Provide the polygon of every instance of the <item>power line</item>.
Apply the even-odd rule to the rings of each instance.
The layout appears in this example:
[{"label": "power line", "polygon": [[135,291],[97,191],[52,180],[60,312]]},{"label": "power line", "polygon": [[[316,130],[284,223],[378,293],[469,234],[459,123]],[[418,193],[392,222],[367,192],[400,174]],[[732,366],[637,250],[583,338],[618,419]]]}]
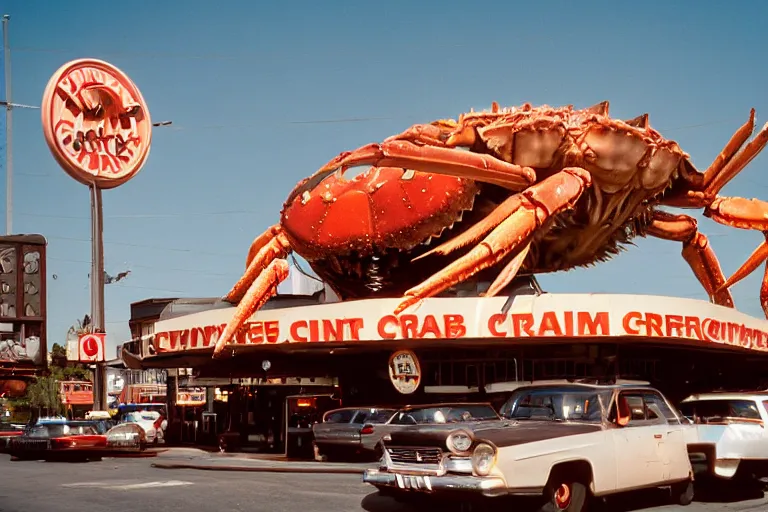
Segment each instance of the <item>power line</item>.
[{"label": "power line", "polygon": [[[229,210],[231,211],[208,212],[187,212],[165,213],[131,214],[105,215],[104,218],[119,219],[134,219],[145,218],[149,219],[200,216],[238,215],[258,215],[259,212],[244,210]],[[58,215],[21,212],[16,215],[31,217],[90,220],[90,216]]]},{"label": "power line", "polygon": [[[115,245],[148,249],[165,250],[175,252],[180,252],[190,254],[194,254],[224,257],[240,258],[246,256],[246,251],[241,254],[230,254],[210,252],[193,249],[170,247],[157,246],[153,245],[139,244],[124,242],[111,242],[105,241],[104,245]],[[91,240],[82,238],[55,236],[46,236],[46,239],[54,239],[81,242],[91,242]]]},{"label": "power line", "polygon": [[[189,269],[166,267],[162,267],[155,265],[127,264],[125,265],[132,268],[140,268],[165,272],[171,272],[171,271],[197,274],[206,276],[219,277],[232,277],[238,273],[234,271],[230,273],[223,273],[211,272],[193,269]],[[91,260],[82,260],[54,257],[47,257],[48,260],[75,263],[91,264]]]}]

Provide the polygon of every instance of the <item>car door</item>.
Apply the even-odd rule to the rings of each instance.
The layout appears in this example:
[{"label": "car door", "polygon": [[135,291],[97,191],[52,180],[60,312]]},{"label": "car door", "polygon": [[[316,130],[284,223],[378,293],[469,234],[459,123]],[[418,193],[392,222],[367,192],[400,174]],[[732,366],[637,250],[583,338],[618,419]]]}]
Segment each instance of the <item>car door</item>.
[{"label": "car door", "polygon": [[628,424],[610,430],[614,442],[617,467],[617,490],[626,490],[650,486],[662,480],[664,472],[663,466],[662,447],[666,433],[665,424],[663,429],[658,425],[649,424],[646,417],[645,404],[641,393],[623,392],[619,393],[618,400],[625,399],[629,407],[630,413]]},{"label": "car door", "polygon": [[662,461],[665,466],[664,476],[666,480],[674,480],[683,479],[689,476],[691,471],[690,460],[687,448],[685,430],[689,426],[683,423],[665,399],[659,392],[650,390],[642,395],[646,405],[646,414],[649,421],[658,423],[658,428],[663,436],[663,442],[659,444],[662,457]]},{"label": "car door", "polygon": [[360,437],[360,426],[353,423],[355,416],[360,412],[351,408],[332,412],[326,417],[323,423],[314,425],[313,430],[316,442],[322,444],[331,444],[337,446],[351,446],[359,443]]}]

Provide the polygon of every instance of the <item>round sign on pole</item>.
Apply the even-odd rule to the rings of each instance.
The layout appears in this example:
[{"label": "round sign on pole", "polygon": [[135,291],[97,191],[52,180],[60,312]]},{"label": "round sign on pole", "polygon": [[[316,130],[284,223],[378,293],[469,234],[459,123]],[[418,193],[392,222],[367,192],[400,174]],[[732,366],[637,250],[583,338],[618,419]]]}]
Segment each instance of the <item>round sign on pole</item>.
[{"label": "round sign on pole", "polygon": [[149,154],[152,127],[148,108],[138,88],[123,72],[106,62],[93,59],[78,59],[65,64],[54,73],[45,90],[42,102],[42,122],[45,139],[56,160],[71,177],[84,184],[102,189],[114,188],[128,181],[140,171]]},{"label": "round sign on pole", "polygon": [[105,336],[103,333],[93,333],[82,335],[79,339],[79,360],[85,362],[95,362],[102,361],[106,358],[104,354]]},{"label": "round sign on pole", "polygon": [[402,394],[412,394],[417,390],[421,382],[421,368],[417,357],[414,352],[407,350],[400,350],[393,353],[389,361],[389,375],[392,383],[396,390]]}]

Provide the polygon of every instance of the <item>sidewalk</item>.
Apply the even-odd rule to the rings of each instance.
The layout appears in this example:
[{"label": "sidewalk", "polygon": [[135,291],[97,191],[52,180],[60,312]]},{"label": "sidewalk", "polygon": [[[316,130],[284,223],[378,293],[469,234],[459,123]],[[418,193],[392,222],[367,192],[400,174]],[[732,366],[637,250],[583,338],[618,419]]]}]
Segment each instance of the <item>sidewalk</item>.
[{"label": "sidewalk", "polygon": [[339,463],[319,462],[303,460],[291,460],[279,455],[267,454],[225,453],[211,452],[195,448],[170,448],[164,450],[160,448],[157,452],[157,461],[151,464],[154,468],[165,469],[190,469],[214,471],[273,472],[307,473],[346,474],[362,474],[366,469],[376,467],[377,463]]}]

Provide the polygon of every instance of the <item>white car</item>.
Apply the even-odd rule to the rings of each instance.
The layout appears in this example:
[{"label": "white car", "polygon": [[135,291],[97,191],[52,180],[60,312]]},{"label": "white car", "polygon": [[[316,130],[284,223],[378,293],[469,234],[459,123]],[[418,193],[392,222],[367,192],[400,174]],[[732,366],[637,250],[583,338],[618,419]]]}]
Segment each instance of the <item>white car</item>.
[{"label": "white car", "polygon": [[696,471],[727,480],[768,476],[768,432],[766,434],[768,393],[736,393],[714,392],[690,396],[680,403],[679,411],[694,423],[688,434],[688,449],[693,464]]},{"label": "white car", "polygon": [[543,503],[542,510],[581,511],[589,495],[600,497],[631,490],[669,486],[675,503],[686,505],[693,500],[693,472],[687,450],[684,431],[687,426],[660,392],[646,385],[601,385],[563,383],[532,385],[518,388],[500,410],[505,421],[495,425],[459,426],[449,433],[428,427],[419,427],[391,433],[391,440],[384,442],[384,452],[379,469],[366,470],[363,480],[377,487],[383,493],[404,499],[409,493],[424,494],[463,493],[465,498],[476,496],[494,497],[508,495],[540,496]]},{"label": "white car", "polygon": [[164,433],[166,422],[158,411],[150,411],[145,410],[141,411],[134,411],[124,414],[123,423],[133,423],[137,424],[143,428],[146,434],[147,443],[156,445],[164,441]]}]

